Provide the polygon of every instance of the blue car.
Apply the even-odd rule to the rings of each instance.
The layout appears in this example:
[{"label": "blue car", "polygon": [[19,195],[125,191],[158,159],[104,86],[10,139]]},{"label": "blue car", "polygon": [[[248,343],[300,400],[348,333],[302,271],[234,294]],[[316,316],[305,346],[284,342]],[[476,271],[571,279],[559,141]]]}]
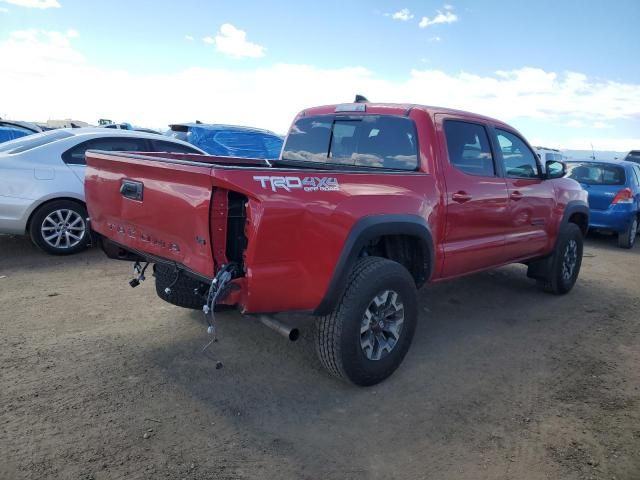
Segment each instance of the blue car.
[{"label": "blue car", "polygon": [[19,129],[11,127],[0,126],[0,143],[16,139],[31,134],[24,130]]},{"label": "blue car", "polygon": [[166,135],[188,142],[202,149],[210,155],[265,159],[275,159],[279,157],[283,142],[282,138],[271,131],[248,127],[213,124],[194,123],[172,124]]},{"label": "blue car", "polygon": [[617,233],[618,237],[618,245],[623,248],[630,248],[634,245],[639,226],[640,216],[640,164],[624,161],[568,161],[567,166],[567,177],[578,181],[588,193],[588,199],[590,210],[590,229],[606,231]]}]

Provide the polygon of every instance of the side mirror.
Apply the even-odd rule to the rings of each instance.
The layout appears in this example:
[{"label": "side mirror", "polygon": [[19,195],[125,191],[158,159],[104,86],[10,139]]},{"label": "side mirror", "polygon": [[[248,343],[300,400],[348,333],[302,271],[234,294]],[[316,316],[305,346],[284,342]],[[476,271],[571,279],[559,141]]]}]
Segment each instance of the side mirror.
[{"label": "side mirror", "polygon": [[566,174],[566,163],[559,161],[548,160],[545,165],[546,171],[546,178],[548,179],[563,178]]}]

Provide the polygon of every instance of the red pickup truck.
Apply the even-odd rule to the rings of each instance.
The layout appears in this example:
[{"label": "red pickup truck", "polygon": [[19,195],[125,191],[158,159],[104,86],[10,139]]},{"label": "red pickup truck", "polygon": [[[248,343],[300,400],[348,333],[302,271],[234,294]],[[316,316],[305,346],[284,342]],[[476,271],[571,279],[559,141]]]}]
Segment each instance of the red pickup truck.
[{"label": "red pickup truck", "polygon": [[[586,194],[575,181],[564,178],[564,164],[550,161],[544,165],[523,137],[509,125],[480,115],[435,107],[360,102],[305,109],[295,118],[277,162],[182,154],[87,152],[86,195],[91,224],[109,257],[154,263],[157,292],[163,299],[181,306],[210,310],[221,305],[235,306],[244,314],[270,314],[289,311],[308,311],[317,316],[316,341],[319,359],[331,374],[359,385],[372,385],[389,376],[398,367],[410,346],[418,318],[416,290],[429,282],[437,282],[511,263],[526,263],[530,277],[546,290],[561,295],[572,289],[579,272],[589,213]],[[272,326],[287,330],[273,318],[262,315]]]}]

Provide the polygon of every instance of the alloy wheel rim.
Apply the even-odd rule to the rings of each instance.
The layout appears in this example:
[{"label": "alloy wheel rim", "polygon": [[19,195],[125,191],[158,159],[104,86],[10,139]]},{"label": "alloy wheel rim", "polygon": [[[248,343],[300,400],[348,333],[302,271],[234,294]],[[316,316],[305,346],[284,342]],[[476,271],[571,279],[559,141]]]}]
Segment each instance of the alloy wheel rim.
[{"label": "alloy wheel rim", "polygon": [[50,213],[43,221],[41,227],[41,235],[45,242],[50,246],[57,249],[67,249],[75,247],[84,239],[86,231],[86,225],[84,220],[78,212],[70,209],[59,209]]},{"label": "alloy wheel rim", "polygon": [[563,279],[568,280],[573,276],[576,267],[578,254],[577,253],[578,247],[576,241],[572,239],[567,244],[564,251],[562,265],[562,273]]},{"label": "alloy wheel rim", "polygon": [[360,336],[360,346],[367,359],[374,361],[381,360],[391,353],[398,343],[402,331],[404,320],[404,305],[398,293],[392,290],[385,290],[374,297],[366,309],[361,323]]}]

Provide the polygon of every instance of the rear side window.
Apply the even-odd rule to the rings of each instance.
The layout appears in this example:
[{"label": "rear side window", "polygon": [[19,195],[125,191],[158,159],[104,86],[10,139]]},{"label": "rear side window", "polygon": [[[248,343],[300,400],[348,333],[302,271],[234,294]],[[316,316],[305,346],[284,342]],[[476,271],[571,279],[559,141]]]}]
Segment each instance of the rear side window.
[{"label": "rear side window", "polygon": [[288,135],[282,154],[282,160],[299,161],[340,165],[370,167],[400,170],[416,170],[418,166],[418,150],[415,126],[412,120],[402,117],[378,115],[356,116],[328,116],[303,117],[296,121]]},{"label": "rear side window", "polygon": [[498,129],[496,129],[498,144],[501,151],[506,176],[512,178],[539,178],[538,164],[536,159],[536,155],[532,152],[523,140],[513,133]]},{"label": "rear side window", "polygon": [[182,131],[174,130],[172,129],[165,133],[166,136],[187,142],[190,140],[188,131]]},{"label": "rear side window", "polygon": [[446,120],[444,125],[448,154],[450,163],[457,169],[465,173],[470,175],[490,177],[495,175],[495,169],[488,136],[485,129],[482,125],[460,121]]},{"label": "rear side window", "polygon": [[0,145],[0,152],[5,152],[11,154],[15,154],[27,151],[50,143],[59,140],[73,136],[72,134],[64,130],[54,130],[46,132],[39,133],[8,142]]},{"label": "rear side window", "polygon": [[65,163],[69,164],[86,165],[85,152],[90,149],[94,150],[113,151],[148,151],[149,147],[145,139],[133,138],[101,138],[89,140],[81,143],[63,153],[62,158]]},{"label": "rear side window", "polygon": [[624,185],[626,181],[625,171],[623,167],[616,165],[602,163],[588,162],[571,162],[567,164],[567,177],[584,184],[595,185]]},{"label": "rear side window", "polygon": [[193,154],[199,154],[202,153],[188,146],[172,142],[159,140],[151,140],[152,144],[152,150],[158,152],[180,153]]},{"label": "rear side window", "polygon": [[636,176],[636,186],[637,184],[640,188],[640,167],[634,165],[633,170]]}]

